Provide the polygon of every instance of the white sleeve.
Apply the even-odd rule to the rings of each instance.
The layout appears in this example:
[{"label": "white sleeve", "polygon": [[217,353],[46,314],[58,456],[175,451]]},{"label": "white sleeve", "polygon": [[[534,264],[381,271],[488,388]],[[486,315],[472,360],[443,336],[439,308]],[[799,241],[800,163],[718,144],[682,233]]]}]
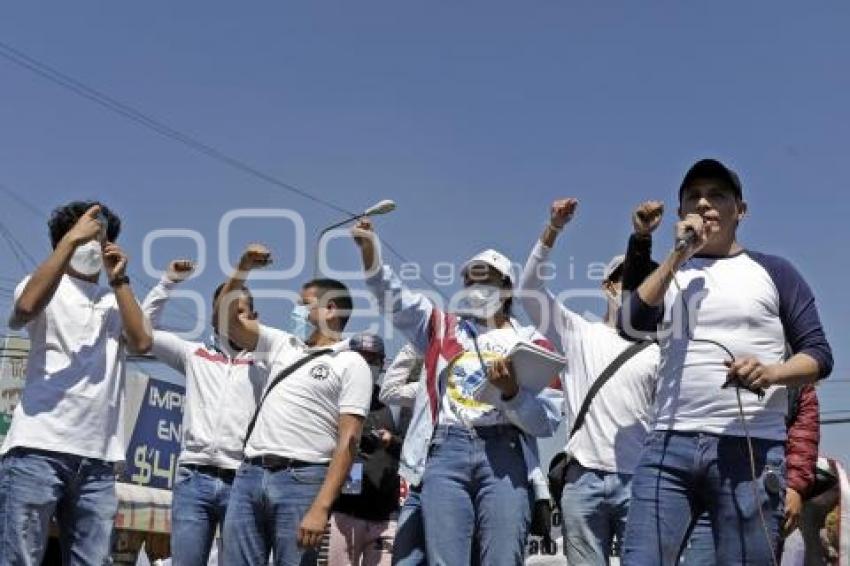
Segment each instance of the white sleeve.
[{"label": "white sleeve", "polygon": [[18,330],[24,326],[16,321],[15,313],[16,305],[27,283],[30,279],[32,275],[27,275],[14,289],[12,305],[7,324],[11,330]]},{"label": "white sleeve", "polygon": [[150,291],[145,298],[141,306],[142,313],[148,318],[153,329],[160,328],[160,323],[166,303],[170,297],[171,290],[178,284],[166,278],[162,278]]},{"label": "white sleeve", "polygon": [[164,363],[173,369],[185,375],[186,369],[186,362],[193,348],[193,344],[182,339],[170,332],[157,330],[153,330],[153,342],[151,352],[158,360]]},{"label": "white sleeve", "polygon": [[258,341],[255,349],[253,353],[255,361],[270,368],[274,361],[287,350],[298,348],[303,345],[295,336],[286,332],[260,324],[258,326]]},{"label": "white sleeve", "polygon": [[[422,369],[422,359],[416,351],[412,344],[408,343],[398,353],[385,373],[379,395],[379,400],[386,405],[396,405],[407,407],[413,406],[420,387],[420,373]],[[411,381],[412,372],[416,372],[415,380]]]},{"label": "white sleeve", "polygon": [[365,361],[359,354],[355,354],[347,365],[342,377],[342,387],[339,399],[339,414],[351,414],[365,417],[368,413],[371,405],[372,391],[372,380],[371,371]]},{"label": "white sleeve", "polygon": [[581,336],[589,323],[580,316],[566,308],[553,294],[547,287],[540,274],[541,267],[548,259],[551,250],[538,239],[528,258],[521,277],[519,293],[520,302],[528,315],[533,325],[557,347],[567,349],[567,345],[573,345],[581,341]]}]

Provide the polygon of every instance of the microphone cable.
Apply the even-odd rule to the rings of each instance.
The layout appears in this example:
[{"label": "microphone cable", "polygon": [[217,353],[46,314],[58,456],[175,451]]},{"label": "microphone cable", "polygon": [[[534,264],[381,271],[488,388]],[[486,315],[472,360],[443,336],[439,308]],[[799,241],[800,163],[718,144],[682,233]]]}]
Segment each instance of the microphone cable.
[{"label": "microphone cable", "polygon": [[[753,501],[758,510],[761,525],[770,553],[772,566],[779,566],[763,509],[760,503],[756,486],[758,475],[756,470],[755,455],[752,440],[746,420],[741,397],[742,384],[739,382],[734,384],[739,415],[746,441],[751,475],[751,485]],[[729,357],[731,362],[736,361],[736,357],[728,347],[715,340],[703,338],[695,338],[691,331],[690,316],[683,291],[676,278],[674,273],[671,278],[680,295],[684,318],[684,327],[687,338],[691,341],[713,345],[723,350]],[[754,392],[760,398],[764,397],[764,391]],[[784,498],[784,493],[779,495]]]}]

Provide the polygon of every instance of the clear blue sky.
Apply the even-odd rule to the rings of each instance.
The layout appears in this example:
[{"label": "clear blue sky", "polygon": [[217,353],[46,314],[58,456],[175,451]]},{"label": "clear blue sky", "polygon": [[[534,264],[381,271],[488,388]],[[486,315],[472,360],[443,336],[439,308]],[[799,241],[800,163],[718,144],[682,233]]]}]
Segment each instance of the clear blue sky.
[{"label": "clear blue sky", "polygon": [[[437,261],[460,261],[488,245],[523,261],[555,197],[577,196],[581,211],[554,256],[564,263],[572,256],[580,274],[589,261],[604,261],[624,246],[631,207],[648,197],[666,201],[669,211],[657,238],[656,256],[666,251],[672,230],[676,186],[689,163],[703,156],[718,156],[740,171],[751,213],[740,230],[745,246],[790,257],[813,286],[836,356],[835,378],[850,378],[844,338],[850,330],[850,307],[845,299],[847,219],[850,214],[846,169],[850,118],[850,34],[850,6],[845,2],[656,2],[648,3],[455,1],[281,2],[252,5],[208,1],[17,3],[5,5],[0,24],[0,40],[273,175],[346,208],[355,210],[387,196],[396,200],[400,209],[379,221],[379,230],[404,254],[429,269]],[[201,231],[215,253],[217,224],[223,212],[240,207],[291,207],[304,214],[309,238],[339,214],[234,170],[142,128],[0,58],[0,181],[45,211],[75,197],[101,198],[125,217],[122,239],[140,272],[141,240],[151,229],[182,227]],[[43,220],[1,192],[0,219],[39,260],[48,248]],[[240,223],[233,246],[255,239],[271,244],[283,264],[291,252],[291,230],[271,222]],[[850,409],[850,383],[834,382],[820,388],[823,410]],[[824,429],[824,451],[850,457],[849,424]],[[0,242],[4,290],[23,273],[4,242]],[[341,267],[356,267],[353,246],[337,241],[330,260]],[[207,294],[222,277],[214,260],[206,273],[189,285]],[[282,326],[286,314],[278,304],[260,305],[266,321]],[[159,262],[191,249],[179,241],[156,251]],[[582,277],[568,282],[563,269],[555,288],[596,285]]]}]

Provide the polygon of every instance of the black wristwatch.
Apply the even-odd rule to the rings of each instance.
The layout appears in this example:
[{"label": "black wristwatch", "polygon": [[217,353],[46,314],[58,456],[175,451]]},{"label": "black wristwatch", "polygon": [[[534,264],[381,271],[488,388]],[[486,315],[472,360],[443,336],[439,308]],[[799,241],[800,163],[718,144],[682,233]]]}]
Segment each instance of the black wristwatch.
[{"label": "black wristwatch", "polygon": [[121,275],[109,281],[109,285],[114,289],[126,284],[130,284],[130,278],[126,275]]}]

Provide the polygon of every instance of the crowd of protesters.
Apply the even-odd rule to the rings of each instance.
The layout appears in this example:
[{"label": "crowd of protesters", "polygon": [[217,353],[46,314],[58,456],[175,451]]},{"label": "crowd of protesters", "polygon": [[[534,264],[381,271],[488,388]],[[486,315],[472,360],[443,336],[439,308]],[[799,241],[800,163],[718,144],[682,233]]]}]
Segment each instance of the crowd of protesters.
[{"label": "crowd of protesters", "polygon": [[[805,502],[826,496],[818,474],[819,411],[815,383],[831,374],[832,357],[809,286],[788,260],[744,248],[737,231],[748,212],[739,175],[718,161],[705,158],[688,169],[678,190],[678,219],[670,250],[660,263],[652,261],[652,239],[665,207],[651,200],[636,207],[626,253],[608,261],[601,287],[607,306],[602,320],[592,320],[563,305],[542,274],[559,241],[569,247],[569,223],[579,208],[576,198],[556,200],[520,274],[504,254],[489,248],[463,263],[463,287],[447,307],[406,286],[381,256],[380,240],[370,218],[360,218],[351,233],[362,260],[365,284],[383,314],[408,342],[388,365],[381,335],[345,333],[355,309],[348,286],[332,278],[306,280],[286,331],[264,325],[246,283],[250,273],[272,263],[272,250],[258,243],[246,247],[234,272],[213,293],[209,338],[192,342],[162,328],[161,319],[173,290],[194,272],[193,261],[178,259],[140,304],[127,277],[127,257],[117,242],[122,220],[101,202],[74,202],[56,209],[48,222],[53,251],[16,289],[9,327],[27,331],[31,342],[24,390],[0,454],[0,565],[38,565],[43,558],[52,521],[56,522],[64,565],[110,564],[116,511],[115,465],[124,460],[123,424],[126,355],[149,353],[187,378],[179,461],[172,496],[172,564],[206,565],[218,532],[222,541],[222,565],[312,564],[324,543],[329,564],[518,565],[525,561],[529,536],[549,537],[553,503],[559,510],[568,565],[608,564],[613,553],[626,565],[789,563],[791,534],[810,540],[818,537],[800,526]],[[538,392],[522,386],[509,354],[520,344],[562,355],[567,365]],[[539,456],[538,439],[552,437],[563,423],[567,441],[546,475]]]}]

